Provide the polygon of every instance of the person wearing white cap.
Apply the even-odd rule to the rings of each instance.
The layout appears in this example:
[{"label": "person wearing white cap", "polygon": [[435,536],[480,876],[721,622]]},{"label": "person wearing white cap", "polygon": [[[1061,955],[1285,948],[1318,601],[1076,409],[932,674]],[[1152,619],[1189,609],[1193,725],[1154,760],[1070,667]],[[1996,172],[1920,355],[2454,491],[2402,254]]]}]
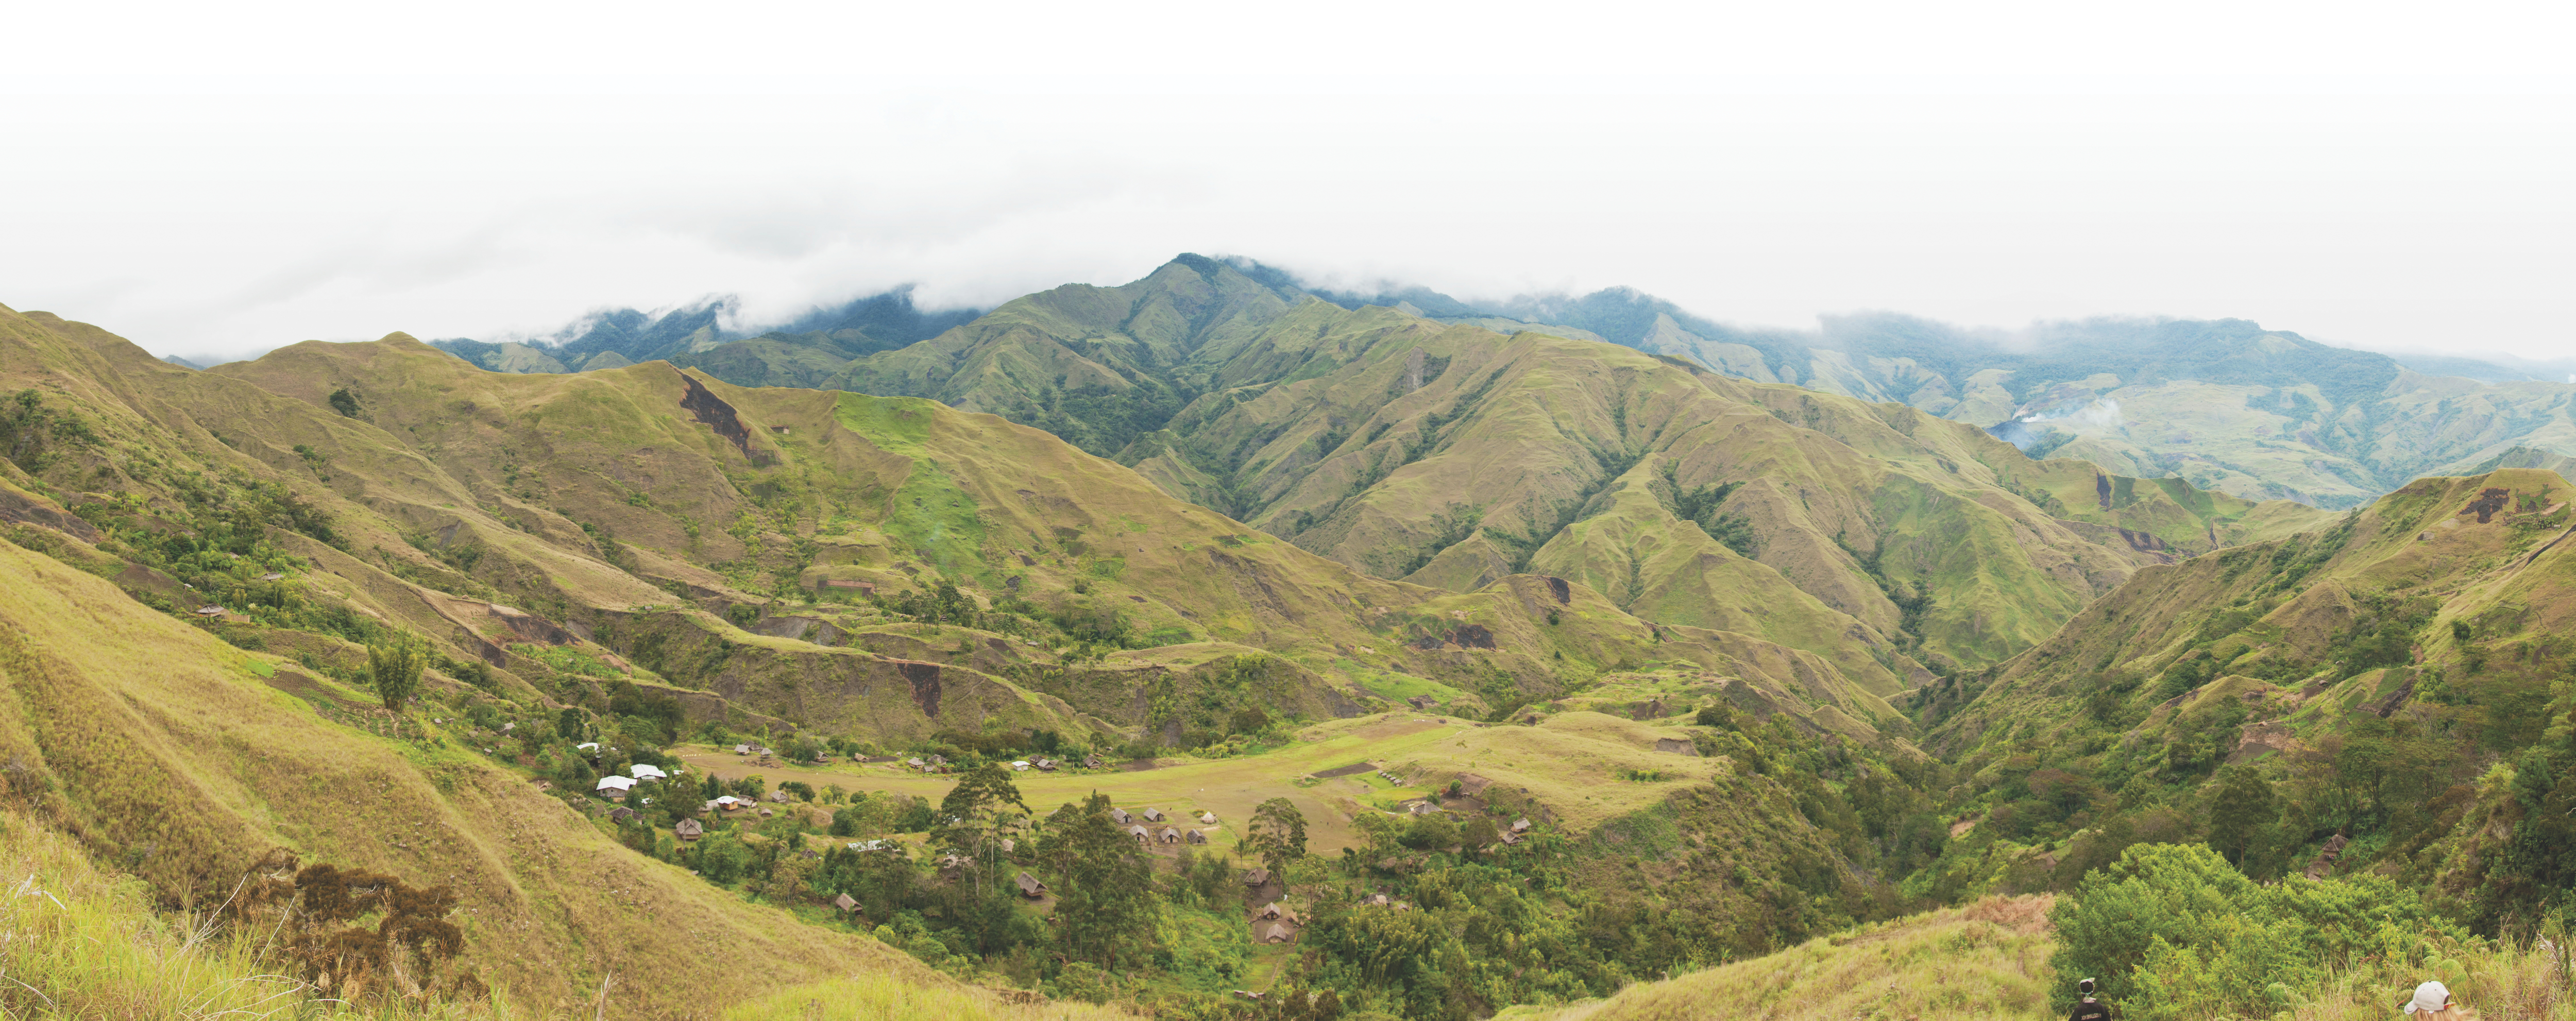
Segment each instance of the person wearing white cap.
[{"label": "person wearing white cap", "polygon": [[2100,1003],[2095,997],[2097,985],[2095,980],[2088,977],[2078,983],[2079,1000],[2069,1017],[2069,1021],[2110,1021],[2112,1016],[2107,1006]]},{"label": "person wearing white cap", "polygon": [[2452,1021],[2469,1017],[2465,1009],[2454,1006],[2447,988],[2441,981],[2427,981],[2418,986],[2411,997],[2403,1006],[2404,1012],[2414,1021]]}]

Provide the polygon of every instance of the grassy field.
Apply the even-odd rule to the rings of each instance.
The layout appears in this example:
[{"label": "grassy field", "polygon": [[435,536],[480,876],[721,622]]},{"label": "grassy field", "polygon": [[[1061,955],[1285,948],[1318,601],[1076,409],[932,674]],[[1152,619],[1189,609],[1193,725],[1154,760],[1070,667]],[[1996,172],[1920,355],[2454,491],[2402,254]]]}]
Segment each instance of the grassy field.
[{"label": "grassy field", "polygon": [[[1471,772],[1548,807],[1560,824],[1578,830],[1655,803],[1673,790],[1730,768],[1725,761],[1654,752],[1654,740],[1682,733],[1585,711],[1546,716],[1539,726],[1482,725],[1452,718],[1393,713],[1317,724],[1303,731],[1298,742],[1259,755],[1217,760],[1167,760],[1154,769],[1017,774],[1016,781],[1031,808],[1044,812],[1099,790],[1130,811],[1151,807],[1192,815],[1211,810],[1220,820],[1213,846],[1232,847],[1255,806],[1272,797],[1287,797],[1307,818],[1310,851],[1329,855],[1360,843],[1351,821],[1365,806],[1441,788],[1458,775]],[[954,777],[917,775],[892,764],[762,768],[723,749],[686,745],[677,751],[686,763],[729,779],[757,773],[773,784],[787,780],[917,796],[936,802],[954,785]],[[1367,773],[1301,784],[1308,775],[1362,761],[1372,762],[1406,779],[1399,788]],[[1621,770],[1653,770],[1668,778],[1654,783],[1620,780]]]}]

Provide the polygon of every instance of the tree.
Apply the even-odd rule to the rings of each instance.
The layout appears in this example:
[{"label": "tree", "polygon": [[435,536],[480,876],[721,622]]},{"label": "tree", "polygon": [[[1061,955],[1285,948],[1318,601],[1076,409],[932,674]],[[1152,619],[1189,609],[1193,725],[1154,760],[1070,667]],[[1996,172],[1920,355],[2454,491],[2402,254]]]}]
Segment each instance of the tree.
[{"label": "tree", "polygon": [[1016,806],[1022,818],[1030,814],[1007,768],[998,763],[988,762],[965,773],[941,802],[939,817],[944,845],[951,851],[986,860],[1009,821],[1002,809]]},{"label": "tree", "polygon": [[1272,798],[1257,806],[1244,846],[1260,855],[1266,867],[1285,892],[1287,882],[1286,868],[1306,855],[1306,838],[1305,821],[1300,811],[1285,798]]},{"label": "tree", "polygon": [[1499,840],[1499,831],[1490,819],[1480,816],[1470,820],[1462,829],[1461,838],[1462,847],[1471,852],[1480,852]]},{"label": "tree", "polygon": [[417,642],[404,636],[396,636],[383,643],[369,646],[368,668],[371,680],[380,699],[388,710],[400,712],[404,703],[417,692],[426,661],[424,651]]},{"label": "tree", "polygon": [[2210,802],[2208,844],[2243,869],[2265,831],[2279,816],[2278,800],[2271,786],[2253,767],[2241,764],[2224,768]]},{"label": "tree", "polygon": [[1080,805],[1066,804],[1052,818],[1039,855],[1052,864],[1058,877],[1056,918],[1061,949],[1069,961],[1087,961],[1114,972],[1120,959],[1141,960],[1148,950],[1155,915],[1151,872],[1134,842],[1109,818],[1110,799],[1096,792]]},{"label": "tree", "polygon": [[567,706],[559,714],[556,721],[556,729],[559,736],[566,740],[575,740],[583,735],[585,728],[583,715],[579,709]]},{"label": "tree", "polygon": [[347,388],[343,387],[332,392],[327,399],[330,406],[344,417],[356,418],[359,412],[359,404],[353,393]]}]

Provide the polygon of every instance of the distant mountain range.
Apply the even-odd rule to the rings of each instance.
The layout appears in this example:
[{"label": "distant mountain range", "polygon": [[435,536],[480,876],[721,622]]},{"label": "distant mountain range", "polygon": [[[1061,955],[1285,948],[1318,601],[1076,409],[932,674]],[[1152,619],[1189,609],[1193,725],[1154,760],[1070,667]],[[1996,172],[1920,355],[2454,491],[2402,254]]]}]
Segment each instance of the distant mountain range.
[{"label": "distant mountain range", "polygon": [[[1783,383],[1917,410],[1982,427],[2033,455],[2079,457],[2114,475],[2181,480],[2251,500],[2288,499],[2327,509],[2348,509],[2424,474],[2462,474],[2503,466],[2551,467],[2576,456],[2576,361],[2383,354],[2335,347],[2244,320],[2104,318],[2048,323],[2014,335],[1890,313],[1826,317],[1815,331],[1727,327],[1630,288],[1475,302],[1420,287],[1339,290],[1309,285],[1291,272],[1249,260],[1181,259],[1224,267],[1286,302],[1312,298],[1352,311],[1378,305],[1440,323],[1608,342],[1755,382]],[[772,327],[727,332],[730,298],[658,313],[621,309],[593,314],[545,338],[525,342],[437,341],[436,346],[496,372],[565,372],[664,359],[741,385],[815,387],[940,397],[963,406],[1001,407],[937,371],[924,375],[898,352],[984,317],[976,308],[924,312],[902,288],[825,308]],[[1222,373],[1190,376],[1186,366],[1068,351],[1067,386],[1145,387],[1144,403],[1104,418],[1079,406],[1024,419],[1104,456],[1161,427],[1222,382]]]}]

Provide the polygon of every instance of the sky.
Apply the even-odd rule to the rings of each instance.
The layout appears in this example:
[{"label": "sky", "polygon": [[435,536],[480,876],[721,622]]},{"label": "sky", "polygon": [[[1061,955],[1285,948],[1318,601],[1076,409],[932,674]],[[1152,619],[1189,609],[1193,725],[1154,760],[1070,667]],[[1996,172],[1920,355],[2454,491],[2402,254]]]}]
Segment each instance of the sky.
[{"label": "sky", "polygon": [[1820,315],[1884,309],[2000,329],[2091,314],[2241,317],[2345,346],[2552,358],[2576,353],[2576,82],[2557,47],[2569,16],[2539,4],[1769,4],[1410,4],[1206,5],[500,4],[467,1],[428,9],[339,4],[49,5],[16,11],[0,95],[0,304],[94,322],[161,353],[228,359],[300,339],[540,335],[598,307],[662,308],[729,293],[754,323],[910,282],[925,305],[984,305],[1063,283],[1121,284],[1181,252],[1250,256],[1327,284],[1417,283],[1467,297],[1630,285],[1726,323],[1805,327]]}]

